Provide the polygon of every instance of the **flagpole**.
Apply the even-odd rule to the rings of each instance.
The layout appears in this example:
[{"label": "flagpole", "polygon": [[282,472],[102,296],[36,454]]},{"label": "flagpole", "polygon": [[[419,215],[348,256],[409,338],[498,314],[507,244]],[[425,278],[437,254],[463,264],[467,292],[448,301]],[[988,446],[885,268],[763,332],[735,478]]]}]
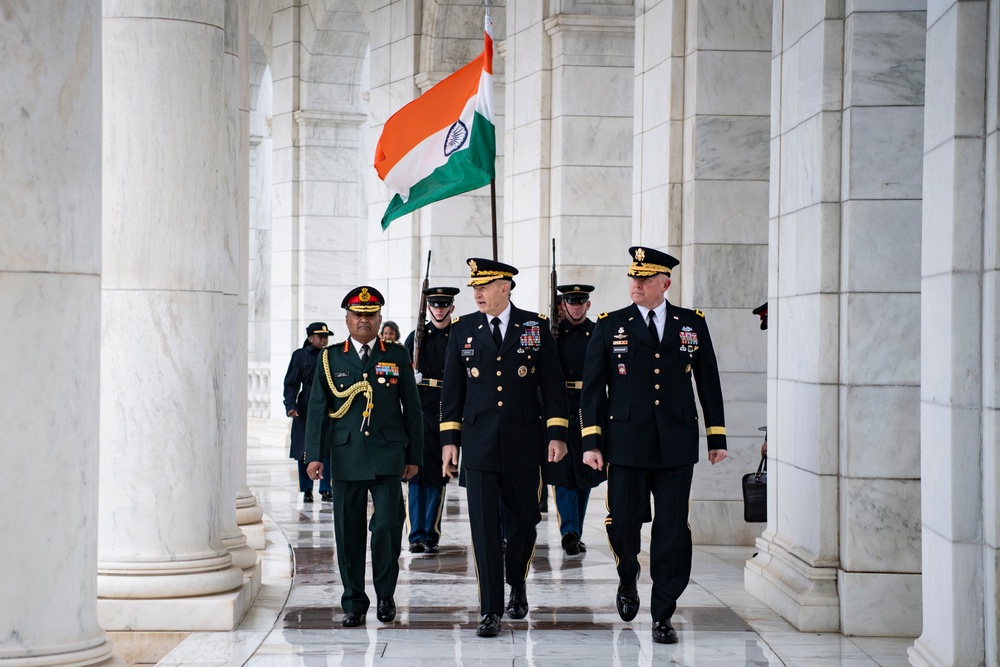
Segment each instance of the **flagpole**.
[{"label": "flagpole", "polygon": [[493,261],[495,262],[499,260],[497,256],[497,183],[495,178],[490,178],[490,208],[493,215]]}]

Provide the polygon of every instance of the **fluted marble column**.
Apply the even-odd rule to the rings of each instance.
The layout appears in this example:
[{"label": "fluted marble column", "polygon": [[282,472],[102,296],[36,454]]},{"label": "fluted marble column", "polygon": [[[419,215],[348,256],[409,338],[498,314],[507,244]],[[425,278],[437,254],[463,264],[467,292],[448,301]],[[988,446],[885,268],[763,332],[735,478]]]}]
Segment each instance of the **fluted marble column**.
[{"label": "fluted marble column", "polygon": [[[6,6],[0,26],[0,49],[4,54],[4,71],[0,78],[0,181],[0,309],[5,315],[0,321],[0,423],[5,424],[0,482],[5,505],[0,517],[0,560],[5,573],[0,579],[0,665],[24,667],[32,665],[121,665],[98,622],[96,608],[97,517],[99,432],[101,232],[101,2],[86,0],[68,5],[50,0]],[[58,479],[58,493],[40,493],[38,488]]]},{"label": "fluted marble column", "polygon": [[219,351],[233,344],[218,324],[225,307],[226,205],[235,149],[219,149],[228,126],[223,105],[225,1],[143,3],[104,1],[104,193],[101,394],[101,469],[98,576],[99,614],[105,628],[159,630],[232,629],[246,608],[239,596],[244,572],[235,566],[220,534],[225,507],[232,506],[235,488],[222,469],[226,406],[225,371]]}]

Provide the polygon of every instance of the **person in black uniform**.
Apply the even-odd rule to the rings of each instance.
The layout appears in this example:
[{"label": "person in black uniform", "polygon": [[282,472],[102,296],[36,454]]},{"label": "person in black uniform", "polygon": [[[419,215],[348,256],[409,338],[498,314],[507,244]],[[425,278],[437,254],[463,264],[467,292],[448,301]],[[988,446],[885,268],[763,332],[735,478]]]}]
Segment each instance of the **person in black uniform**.
[{"label": "person in black uniform", "polygon": [[[431,287],[424,290],[429,318],[425,326],[419,357],[419,367],[415,372],[424,416],[424,439],[423,460],[419,473],[408,481],[407,512],[410,529],[408,538],[410,553],[438,553],[441,534],[441,520],[445,499],[445,491],[449,478],[441,472],[441,450],[439,425],[441,405],[441,390],[444,374],[445,353],[451,326],[451,315],[454,310],[454,298],[460,290],[454,287]],[[413,358],[415,333],[411,332],[404,343]]]},{"label": "person in black uniform", "polygon": [[[505,577],[512,590],[505,610],[512,619],[524,618],[528,611],[525,583],[541,517],[538,505],[542,486],[541,467],[546,461],[558,461],[566,454],[567,400],[557,350],[544,315],[515,308],[509,300],[516,268],[490,259],[468,259],[470,280],[479,312],[453,319],[446,354],[441,419],[442,473],[454,477],[461,446],[462,471],[465,481],[482,616],[476,634],[485,637],[499,636]],[[501,547],[501,531],[506,538],[506,548]],[[504,517],[503,532],[500,524],[501,505]]]},{"label": "person in black uniform", "polygon": [[[322,349],[326,347],[331,333],[324,322],[314,322],[307,326],[307,338],[300,349],[295,350],[292,354],[284,380],[283,400],[287,416],[293,419],[290,438],[290,458],[297,460],[298,469],[299,489],[304,494],[303,499],[305,503],[312,503],[314,482],[307,473],[306,464],[303,458],[305,451],[305,437],[308,403],[317,359]],[[323,501],[332,501],[329,473],[320,480],[320,493]]]},{"label": "person in black uniform", "polygon": [[[377,597],[377,619],[389,623],[396,617],[394,593],[397,584],[404,513],[401,482],[415,475],[421,459],[423,428],[420,400],[408,353],[400,344],[378,340],[382,295],[372,286],[360,286],[350,291],[342,301],[350,336],[343,342],[324,350],[318,359],[310,401],[306,435],[307,472],[317,480],[327,466],[332,469],[334,529],[339,570],[343,587],[341,604],[345,613],[341,623],[346,627],[364,626],[370,599],[365,590],[366,534],[369,529],[373,582]],[[374,512],[368,521],[369,494]],[[320,461],[328,455],[329,467]]]},{"label": "person in black uniform", "polygon": [[698,461],[699,428],[692,379],[696,382],[705,422],[709,460],[713,465],[727,458],[722,391],[717,362],[703,312],[679,308],[664,300],[672,269],[680,262],[664,252],[642,247],[631,247],[632,262],[629,269],[631,306],[599,316],[586,353],[581,404],[585,462],[596,470],[608,465],[608,514],[606,526],[620,581],[615,601],[622,620],[631,621],[638,613],[639,599],[636,584],[639,574],[640,528],[652,494],[654,509],[650,553],[652,636],[656,643],[676,643],[679,637],[669,621],[690,578],[692,551],[688,514],[693,465]]},{"label": "person in black uniform", "polygon": [[567,555],[576,555],[587,550],[581,539],[591,489],[606,480],[603,469],[594,470],[583,462],[583,455],[579,412],[585,354],[595,323],[586,316],[590,306],[590,294],[595,288],[590,285],[561,285],[556,288],[561,294],[565,315],[559,324],[557,344],[568,395],[570,420],[568,435],[568,455],[560,462],[546,464],[543,468],[544,483],[555,486],[555,498],[563,549]]}]

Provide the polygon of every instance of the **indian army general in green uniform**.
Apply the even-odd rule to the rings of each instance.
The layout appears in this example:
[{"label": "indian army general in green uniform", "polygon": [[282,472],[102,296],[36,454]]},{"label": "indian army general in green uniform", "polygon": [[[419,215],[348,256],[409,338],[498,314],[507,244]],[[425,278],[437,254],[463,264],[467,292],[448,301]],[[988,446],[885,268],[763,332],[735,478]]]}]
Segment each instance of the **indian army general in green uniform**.
[{"label": "indian army general in green uniform", "polygon": [[342,622],[345,627],[363,626],[370,601],[365,591],[367,503],[370,493],[374,509],[370,524],[373,579],[377,598],[377,618],[384,623],[394,620],[396,613],[394,594],[398,576],[404,512],[400,480],[414,476],[422,456],[423,430],[421,404],[407,350],[397,343],[379,341],[377,334],[381,323],[380,308],[385,304],[382,296],[374,287],[362,286],[350,291],[343,301],[350,338],[323,350],[318,360],[309,405],[306,440],[307,471],[314,480],[323,473],[322,459],[328,455],[332,469],[333,504],[338,565],[344,588],[341,603],[345,614]]},{"label": "indian army general in green uniform", "polygon": [[622,620],[631,621],[638,613],[639,601],[636,583],[639,575],[640,530],[652,494],[654,506],[650,553],[652,636],[656,643],[676,643],[679,637],[669,621],[690,578],[692,551],[688,514],[693,465],[698,461],[699,425],[692,380],[696,383],[705,422],[709,461],[714,464],[727,458],[722,392],[718,367],[707,324],[701,311],[678,308],[665,300],[672,270],[679,261],[655,249],[632,247],[633,261],[629,268],[631,306],[599,316],[585,356],[581,409],[584,461],[597,470],[607,464],[609,513],[605,523],[620,581],[615,601]]}]

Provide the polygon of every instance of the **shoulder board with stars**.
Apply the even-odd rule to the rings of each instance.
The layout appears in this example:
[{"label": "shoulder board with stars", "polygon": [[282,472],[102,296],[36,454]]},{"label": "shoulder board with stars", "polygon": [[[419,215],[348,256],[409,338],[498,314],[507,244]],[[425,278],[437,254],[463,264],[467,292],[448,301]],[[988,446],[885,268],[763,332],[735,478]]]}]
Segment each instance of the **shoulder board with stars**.
[{"label": "shoulder board with stars", "polygon": [[548,318],[548,316],[547,315],[542,313],[538,313],[538,317],[543,320],[547,320]]},{"label": "shoulder board with stars", "polygon": [[699,309],[695,309],[695,314],[703,318],[705,317],[704,312]]},{"label": "shoulder board with stars", "polygon": [[452,318],[451,323],[452,324],[459,322],[460,318],[460,316],[456,316]]},{"label": "shoulder board with stars", "polygon": [[606,312],[601,312],[598,317],[599,319],[603,319],[607,318],[609,314]]}]

